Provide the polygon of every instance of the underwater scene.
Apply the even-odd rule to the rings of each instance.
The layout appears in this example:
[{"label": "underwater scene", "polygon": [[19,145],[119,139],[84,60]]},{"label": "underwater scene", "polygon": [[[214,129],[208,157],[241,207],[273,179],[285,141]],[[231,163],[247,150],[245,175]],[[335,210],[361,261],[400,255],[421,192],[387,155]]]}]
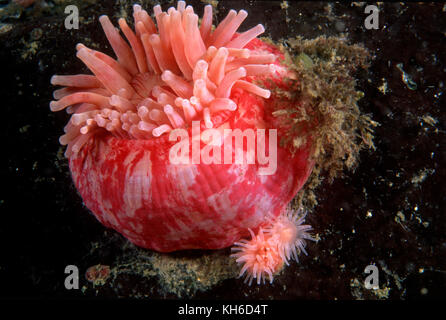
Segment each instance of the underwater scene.
[{"label": "underwater scene", "polygon": [[444,97],[446,64],[446,3],[437,2],[330,2],[190,0],[186,1],[0,0],[0,60],[2,67],[1,95],[7,118],[0,130],[3,146],[0,199],[2,251],[0,275],[1,299],[124,299],[148,301],[173,300],[181,303],[171,311],[174,315],[218,318],[225,315],[227,308],[201,309],[199,301],[234,301],[230,312],[261,317],[281,307],[270,303],[279,300],[433,300],[446,298],[446,102]]}]

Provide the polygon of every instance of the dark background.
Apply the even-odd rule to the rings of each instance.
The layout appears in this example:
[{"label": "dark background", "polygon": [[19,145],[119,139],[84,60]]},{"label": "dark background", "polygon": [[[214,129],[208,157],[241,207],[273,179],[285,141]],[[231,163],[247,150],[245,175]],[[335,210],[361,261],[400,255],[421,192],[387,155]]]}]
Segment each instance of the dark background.
[{"label": "dark background", "polygon": [[[321,236],[321,241],[308,245],[309,256],[289,267],[271,285],[247,287],[238,279],[228,279],[205,291],[199,291],[189,296],[196,298],[273,299],[418,299],[445,298],[446,280],[446,203],[445,135],[446,7],[444,3],[384,3],[379,5],[379,30],[365,30],[363,22],[366,16],[363,5],[346,3],[298,3],[290,1],[287,10],[278,1],[219,1],[219,22],[229,9],[247,9],[249,16],[243,26],[263,23],[269,36],[276,40],[300,35],[309,39],[322,35],[346,37],[351,43],[363,43],[375,56],[369,72],[359,77],[357,87],[366,94],[360,102],[360,109],[381,124],[375,131],[376,152],[362,151],[359,168],[330,184],[325,183],[317,190],[318,204],[307,220]],[[26,9],[12,8],[10,1],[0,1],[0,52],[2,124],[0,128],[1,149],[0,188],[0,297],[104,297],[131,296],[128,289],[150,291],[152,298],[176,298],[157,289],[157,281],[146,281],[131,276],[119,278],[119,288],[101,287],[85,291],[64,289],[65,265],[76,264],[82,270],[98,263],[112,266],[126,240],[99,224],[84,206],[73,185],[58,140],[67,119],[64,113],[52,114],[49,109],[52,90],[49,80],[54,73],[75,74],[85,70],[75,56],[75,43],[87,41],[95,43],[107,52],[108,48],[97,19],[102,14],[118,17],[121,8],[127,8],[124,1],[85,1],[79,7],[82,20],[79,30],[65,30],[63,9],[69,1],[39,1]],[[380,270],[380,291],[375,292],[362,288],[364,267],[374,263]],[[416,84],[416,89],[403,81],[399,65]],[[100,242],[104,246],[100,254],[91,254],[92,242]],[[199,1],[188,1],[200,13],[204,4]],[[91,286],[82,277],[81,285]],[[387,91],[383,90],[382,84],[387,82]],[[149,11],[149,0],[143,6]],[[201,254],[187,252],[179,255]]]}]

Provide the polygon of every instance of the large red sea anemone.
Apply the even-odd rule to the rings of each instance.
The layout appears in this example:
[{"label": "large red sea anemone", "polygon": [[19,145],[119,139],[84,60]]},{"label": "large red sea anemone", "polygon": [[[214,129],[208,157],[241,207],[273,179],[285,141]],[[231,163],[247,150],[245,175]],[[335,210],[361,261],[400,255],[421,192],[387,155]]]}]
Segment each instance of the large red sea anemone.
[{"label": "large red sea anemone", "polygon": [[[253,163],[232,161],[228,163],[205,163],[196,159],[185,163],[172,163],[171,152],[178,142],[171,134],[182,128],[192,140],[185,140],[187,151],[198,144],[199,150],[209,152],[209,145],[203,135],[210,127],[220,132],[230,129],[242,132],[262,132],[275,129],[279,138],[286,130],[272,115],[277,98],[272,87],[288,88],[285,79],[297,77],[283,64],[284,54],[274,46],[255,38],[265,31],[261,24],[241,33],[236,32],[247,15],[246,11],[230,11],[225,18],[214,30],[212,24],[212,6],[206,5],[200,26],[193,8],[179,0],[177,8],[171,7],[164,13],[158,5],[153,10],[156,24],[147,12],[138,5],[133,6],[134,30],[130,28],[124,19],[119,19],[119,26],[127,41],[120,35],[107,16],[101,16],[99,20],[117,59],[81,44],[77,45],[77,55],[94,74],[88,75],[53,76],[50,83],[65,87],[54,92],[55,100],[49,105],[52,111],[66,110],[72,116],[59,141],[67,147],[66,153],[74,182],[85,204],[105,226],[115,229],[138,246],[164,252],[186,249],[216,249],[228,247],[249,234],[248,230],[261,233],[257,236],[265,241],[262,231],[276,218],[284,224],[282,212],[306,181],[312,169],[308,146],[302,147],[295,153],[277,144],[277,136],[271,135],[256,138],[257,145],[262,138],[270,155],[277,163],[271,172],[264,174],[265,164],[257,160]],[[287,261],[296,252],[292,244],[274,244],[278,251],[273,253],[274,259]],[[232,159],[239,153],[247,157],[256,151],[248,142],[232,149]],[[251,280],[266,272],[271,277],[281,263],[276,261],[268,270],[251,270]],[[232,137],[221,136],[213,145],[229,140],[232,145]],[[295,233],[290,241],[299,243]]]}]

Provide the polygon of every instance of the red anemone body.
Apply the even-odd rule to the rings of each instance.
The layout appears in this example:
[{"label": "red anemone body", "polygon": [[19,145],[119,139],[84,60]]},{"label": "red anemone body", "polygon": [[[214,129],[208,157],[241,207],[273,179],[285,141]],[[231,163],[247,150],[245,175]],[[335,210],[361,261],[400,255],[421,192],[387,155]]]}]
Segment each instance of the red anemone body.
[{"label": "red anemone body", "polygon": [[[158,38],[145,35],[142,27],[136,35],[128,36],[136,55],[135,64],[111,62],[108,58],[82,45],[78,46],[78,56],[93,70],[99,82],[90,78],[83,80],[94,88],[79,97],[83,85],[61,77],[55,79],[52,83],[69,86],[68,91],[58,93],[60,100],[51,104],[53,112],[72,105],[73,119],[63,140],[68,146],[67,157],[74,182],[85,204],[105,226],[115,229],[138,246],[164,252],[185,249],[215,249],[227,247],[248,234],[248,228],[255,230],[280,214],[306,181],[312,168],[307,149],[303,148],[293,154],[279,143],[284,132],[272,115],[272,105],[278,101],[273,91],[271,96],[252,84],[259,80],[272,80],[276,85],[286,89],[283,79],[293,74],[281,63],[283,55],[278,49],[257,39],[251,39],[239,49],[221,50],[222,58],[208,47],[206,54],[211,56],[199,71],[195,68],[200,62],[188,60],[194,72],[193,78],[184,74],[185,80],[174,83],[168,63],[157,58],[167,48],[159,48]],[[193,132],[187,118],[205,117],[200,123],[202,132],[207,129],[206,106],[212,111],[212,127],[218,130],[229,129],[251,130],[266,129],[266,147],[269,143],[268,129],[277,130],[277,168],[273,174],[260,174],[261,164],[211,163],[172,164],[169,154],[176,141],[170,141],[168,132],[179,126],[188,131],[191,150]],[[223,59],[223,63],[233,63],[242,72],[229,87],[226,96],[222,89],[231,69],[219,77],[215,59]],[[200,29],[204,44],[213,44],[221,48],[225,44],[236,46],[238,37],[242,37],[249,33],[235,34],[223,39]],[[182,118],[171,119],[172,106],[162,103],[159,93],[163,90],[167,96],[176,94],[183,109],[177,112]],[[154,116],[148,120],[146,105],[141,102],[147,100],[158,105],[169,119],[163,122]],[[161,44],[163,35],[174,20],[175,9],[168,14],[154,11],[158,21],[165,21],[164,28],[160,28]],[[215,111],[215,104],[207,101],[203,92],[206,81],[212,97],[224,104],[223,109]],[[182,8],[183,19],[186,23],[185,32],[195,33],[186,25],[193,22],[193,14]],[[151,26],[138,8],[133,15],[142,21],[138,26]],[[269,62],[268,74],[261,74],[262,63],[255,59]],[[190,107],[195,100],[200,100],[202,105],[189,115]],[[247,142],[242,147],[244,156],[253,151]],[[246,53],[238,50],[249,49],[250,57],[236,57]],[[118,82],[109,78],[114,73],[121,75]],[[119,21],[127,37],[129,28]],[[84,105],[77,105],[82,97],[87,97]],[[205,73],[209,65],[208,77],[215,82],[210,84]],[[125,81],[126,75],[139,81]],[[117,48],[117,55],[122,54],[125,50]],[[184,43],[186,55],[191,52]],[[115,110],[105,112],[104,103],[108,108]],[[207,145],[201,140],[200,150]],[[119,114],[114,119],[111,112]],[[161,88],[155,93],[155,85]],[[240,13],[231,18],[236,20]],[[189,82],[191,92],[187,93]],[[177,57],[178,67],[182,69]],[[237,108],[232,110],[234,102]]]}]

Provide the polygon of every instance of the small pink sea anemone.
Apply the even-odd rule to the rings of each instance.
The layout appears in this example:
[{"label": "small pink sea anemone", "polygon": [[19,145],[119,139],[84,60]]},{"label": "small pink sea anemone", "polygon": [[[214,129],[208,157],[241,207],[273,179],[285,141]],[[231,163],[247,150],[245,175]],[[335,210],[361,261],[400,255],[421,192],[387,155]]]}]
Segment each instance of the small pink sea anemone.
[{"label": "small pink sea anemone", "polygon": [[271,220],[272,224],[265,229],[260,229],[256,236],[250,228],[251,240],[244,239],[235,243],[231,251],[236,251],[231,256],[235,258],[237,263],[244,264],[240,272],[239,277],[243,276],[246,273],[245,283],[251,284],[253,279],[257,279],[257,284],[264,283],[267,274],[271,284],[273,281],[273,274],[279,272],[285,262],[289,266],[289,260],[292,258],[298,262],[298,253],[303,252],[307,255],[305,248],[306,244],[306,240],[316,241],[307,231],[313,230],[310,225],[302,225],[305,219],[305,214],[302,214],[302,210],[294,211],[290,210],[286,210],[274,220]]},{"label": "small pink sea anemone", "polygon": [[305,221],[306,213],[305,214],[302,209],[295,211],[287,209],[283,214],[279,215],[275,222],[271,224],[271,226],[265,229],[265,232],[271,236],[277,244],[278,248],[278,253],[285,263],[289,265],[288,260],[293,259],[298,263],[298,255],[301,251],[306,255],[308,255],[305,249],[306,244],[306,240],[316,241],[310,234],[306,233],[312,230],[312,226],[301,224]]},{"label": "small pink sea anemone", "polygon": [[248,241],[245,239],[234,243],[235,247],[231,251],[239,251],[231,255],[231,256],[236,258],[236,263],[244,263],[239,275],[239,277],[243,276],[246,272],[245,284],[247,282],[251,285],[253,279],[257,279],[257,284],[264,283],[266,275],[268,275],[271,284],[273,280],[273,274],[279,271],[282,267],[283,263],[283,259],[278,255],[277,244],[271,236],[264,234],[261,228],[256,236],[251,229],[249,229],[252,239]]}]

